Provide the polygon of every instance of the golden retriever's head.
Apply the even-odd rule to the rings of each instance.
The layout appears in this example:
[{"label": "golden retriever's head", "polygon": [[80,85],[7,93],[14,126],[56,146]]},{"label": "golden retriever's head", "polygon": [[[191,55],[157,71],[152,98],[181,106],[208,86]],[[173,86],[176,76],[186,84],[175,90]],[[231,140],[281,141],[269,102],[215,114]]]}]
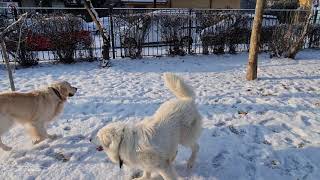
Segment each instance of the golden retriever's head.
[{"label": "golden retriever's head", "polygon": [[71,97],[74,96],[77,91],[77,88],[72,86],[71,85],[71,84],[65,81],[61,81],[63,82],[59,82],[54,84],[49,87],[51,87],[58,91],[62,99],[67,99],[67,97]]},{"label": "golden retriever's head", "polygon": [[108,125],[99,130],[96,137],[90,139],[91,142],[98,146],[97,150],[102,151],[102,150],[106,153],[110,160],[114,163],[120,163],[119,154],[120,143],[121,143],[125,126],[123,123],[117,122],[115,123],[111,123]]}]

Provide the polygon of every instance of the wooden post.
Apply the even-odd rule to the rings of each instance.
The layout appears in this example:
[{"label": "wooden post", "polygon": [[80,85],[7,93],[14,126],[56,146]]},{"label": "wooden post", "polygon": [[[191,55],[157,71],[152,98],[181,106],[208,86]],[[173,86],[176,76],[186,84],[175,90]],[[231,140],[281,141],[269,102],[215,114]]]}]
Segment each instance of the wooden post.
[{"label": "wooden post", "polygon": [[1,37],[1,46],[3,58],[4,58],[8,73],[10,84],[11,90],[14,91],[15,91],[15,87],[13,79],[13,77],[9,61],[9,57],[7,53],[6,45],[5,44],[4,37]]},{"label": "wooden post", "polygon": [[253,23],[251,36],[250,43],[249,58],[247,68],[247,72],[246,79],[249,80],[255,80],[257,77],[257,63],[258,59],[259,47],[261,31],[263,16],[264,9],[266,0],[257,0],[256,5],[254,21]]},{"label": "wooden post", "polygon": [[158,1],[154,0],[153,4],[153,8],[157,8],[157,2]]}]

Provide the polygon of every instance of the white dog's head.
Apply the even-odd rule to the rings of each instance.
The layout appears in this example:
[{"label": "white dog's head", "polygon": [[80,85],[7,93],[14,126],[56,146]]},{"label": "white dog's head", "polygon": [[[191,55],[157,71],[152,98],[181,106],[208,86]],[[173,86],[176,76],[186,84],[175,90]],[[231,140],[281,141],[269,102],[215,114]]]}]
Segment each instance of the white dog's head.
[{"label": "white dog's head", "polygon": [[114,122],[116,123],[111,123],[99,130],[97,134],[94,138],[90,139],[91,142],[98,146],[97,149],[99,151],[104,151],[113,163],[120,163],[120,167],[122,162],[121,161],[119,154],[119,150],[121,141],[122,141],[125,124],[120,122]]}]

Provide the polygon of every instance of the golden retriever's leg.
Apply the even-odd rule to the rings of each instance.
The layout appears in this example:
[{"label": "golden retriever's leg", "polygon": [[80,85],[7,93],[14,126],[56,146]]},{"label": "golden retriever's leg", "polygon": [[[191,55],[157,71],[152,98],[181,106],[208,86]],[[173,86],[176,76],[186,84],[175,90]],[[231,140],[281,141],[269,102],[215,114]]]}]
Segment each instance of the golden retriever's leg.
[{"label": "golden retriever's leg", "polygon": [[4,150],[5,151],[10,151],[13,149],[11,147],[7,146],[4,144],[3,143],[1,139],[1,136],[0,138],[0,148]]},{"label": "golden retriever's leg", "polygon": [[159,170],[159,174],[161,175],[164,180],[177,180],[177,176],[178,177],[176,172],[171,164],[169,164],[166,168],[162,169]]},{"label": "golden retriever's leg", "polygon": [[12,148],[8,146],[4,145],[1,139],[1,135],[8,131],[10,128],[14,123],[15,122],[11,120],[11,119],[0,113],[0,148],[4,150],[5,151],[10,151]]},{"label": "golden retriever's leg", "polygon": [[193,145],[189,147],[192,149],[192,153],[188,161],[187,166],[188,168],[192,168],[194,165],[199,149],[199,145],[196,143]]},{"label": "golden retriever's leg", "polygon": [[35,123],[33,124],[28,124],[26,127],[27,130],[32,138],[32,142],[33,144],[37,144],[39,143],[48,137],[47,134],[46,130],[43,123]]},{"label": "golden retriever's leg", "polygon": [[147,171],[144,171],[143,176],[142,176],[138,178],[134,178],[134,180],[150,180],[151,178],[151,173]]}]

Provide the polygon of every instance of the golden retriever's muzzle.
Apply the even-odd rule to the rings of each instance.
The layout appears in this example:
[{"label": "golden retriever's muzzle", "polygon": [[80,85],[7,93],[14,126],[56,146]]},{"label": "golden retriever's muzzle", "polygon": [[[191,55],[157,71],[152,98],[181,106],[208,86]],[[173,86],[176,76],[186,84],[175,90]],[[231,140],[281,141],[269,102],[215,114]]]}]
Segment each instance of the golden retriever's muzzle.
[{"label": "golden retriever's muzzle", "polygon": [[68,95],[69,97],[73,97],[77,91],[79,89],[75,87],[71,87],[74,89],[74,93],[69,93]]}]

